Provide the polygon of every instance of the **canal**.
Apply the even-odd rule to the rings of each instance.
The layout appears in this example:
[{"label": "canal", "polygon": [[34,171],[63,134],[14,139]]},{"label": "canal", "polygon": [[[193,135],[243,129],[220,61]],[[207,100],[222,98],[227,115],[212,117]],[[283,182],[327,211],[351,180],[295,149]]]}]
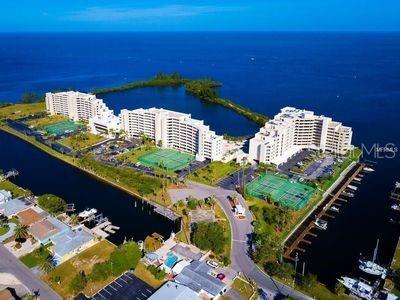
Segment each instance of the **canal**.
[{"label": "canal", "polygon": [[74,203],[78,211],[91,207],[95,207],[115,225],[121,228],[109,238],[112,242],[121,243],[125,239],[143,240],[149,234],[156,232],[168,237],[172,231],[177,232],[180,227],[179,221],[173,222],[153,212],[153,208],[148,204],[130,195],[96,179],[65,163],[48,155],[30,144],[0,130],[0,167],[4,170],[15,168],[20,172],[19,176],[12,180],[16,184],[31,190],[34,194],[39,195],[47,193],[55,194],[65,199],[67,203]]}]

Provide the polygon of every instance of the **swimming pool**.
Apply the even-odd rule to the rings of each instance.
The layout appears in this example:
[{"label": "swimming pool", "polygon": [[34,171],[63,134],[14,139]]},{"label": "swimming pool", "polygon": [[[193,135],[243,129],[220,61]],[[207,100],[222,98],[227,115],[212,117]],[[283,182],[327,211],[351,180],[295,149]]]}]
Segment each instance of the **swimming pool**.
[{"label": "swimming pool", "polygon": [[175,255],[174,255],[171,251],[167,253],[167,258],[164,263],[165,266],[171,269],[172,269],[172,268],[178,260],[178,257]]}]

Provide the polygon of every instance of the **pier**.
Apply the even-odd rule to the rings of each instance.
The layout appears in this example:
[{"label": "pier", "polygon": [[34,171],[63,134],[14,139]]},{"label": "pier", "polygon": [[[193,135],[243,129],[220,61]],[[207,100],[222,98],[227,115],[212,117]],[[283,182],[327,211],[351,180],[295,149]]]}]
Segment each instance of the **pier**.
[{"label": "pier", "polygon": [[335,206],[339,207],[342,205],[336,202],[346,202],[349,200],[342,197],[349,195],[346,190],[353,183],[355,178],[360,178],[359,174],[363,172],[363,168],[366,166],[365,163],[356,163],[350,170],[333,191],[329,194],[326,197],[314,210],[301,224],[286,241],[284,249],[284,257],[288,259],[293,260],[292,254],[295,250],[301,252],[306,252],[300,245],[301,243],[306,244],[311,244],[309,237],[315,237],[318,235],[311,230],[319,228],[314,223],[315,219],[317,218],[325,221],[324,218],[328,218],[332,219],[336,216],[330,212],[334,212],[330,207]]},{"label": "pier", "polygon": [[171,220],[171,221],[175,221],[181,217],[176,213],[174,212],[170,209],[164,207],[155,203],[153,204],[154,208],[154,211],[163,216]]}]

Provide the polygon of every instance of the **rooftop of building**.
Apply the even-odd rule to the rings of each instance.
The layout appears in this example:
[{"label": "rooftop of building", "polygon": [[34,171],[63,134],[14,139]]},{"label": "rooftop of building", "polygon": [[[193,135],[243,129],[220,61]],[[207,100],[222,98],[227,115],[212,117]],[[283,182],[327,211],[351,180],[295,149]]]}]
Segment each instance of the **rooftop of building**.
[{"label": "rooftop of building", "polygon": [[184,300],[199,299],[198,295],[192,290],[188,287],[182,284],[176,282],[172,282],[168,281],[163,285],[151,296],[150,296],[149,300],[163,300],[167,299]]},{"label": "rooftop of building", "polygon": [[29,228],[29,232],[37,239],[41,241],[44,241],[55,236],[57,234],[70,230],[69,226],[60,221],[55,218],[51,217],[47,217],[47,218],[40,221],[34,224]]},{"label": "rooftop of building", "polygon": [[74,230],[69,230],[65,232],[59,234],[51,238],[53,243],[55,244],[53,248],[55,254],[61,257],[78,249],[88,242],[92,240],[93,236],[88,233],[81,228],[78,228]]},{"label": "rooftop of building", "polygon": [[182,269],[181,273],[176,276],[176,281],[188,287],[197,293],[204,291],[214,296],[218,295],[218,294],[227,287],[222,281],[207,273],[212,269],[204,262],[195,260],[191,264],[187,266]]},{"label": "rooftop of building", "polygon": [[11,200],[12,196],[11,192],[4,190],[0,190],[0,203],[5,202]]},{"label": "rooftop of building", "polygon": [[34,205],[33,204],[33,203],[26,199],[22,198],[17,198],[19,199],[11,199],[11,200],[4,203],[0,204],[0,210],[5,216],[9,217],[15,215],[20,212]]},{"label": "rooftop of building", "polygon": [[47,214],[41,209],[37,207],[31,207],[18,213],[17,215],[21,224],[23,224],[29,226],[38,222],[44,218]]}]

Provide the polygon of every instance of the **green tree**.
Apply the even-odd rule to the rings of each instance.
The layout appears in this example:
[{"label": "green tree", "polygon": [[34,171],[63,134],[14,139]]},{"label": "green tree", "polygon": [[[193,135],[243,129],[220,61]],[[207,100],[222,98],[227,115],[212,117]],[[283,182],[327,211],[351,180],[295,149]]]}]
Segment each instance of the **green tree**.
[{"label": "green tree", "polygon": [[29,227],[28,226],[24,224],[18,223],[15,228],[14,235],[16,241],[21,241],[25,240],[29,233],[28,232]]},{"label": "green tree", "polygon": [[301,286],[305,289],[310,289],[314,287],[318,284],[318,280],[316,275],[311,273],[307,273],[305,276],[301,277],[300,282],[300,286]]},{"label": "green tree", "polygon": [[41,259],[40,260],[39,267],[43,272],[47,273],[54,269],[55,265],[53,256],[49,253]]},{"label": "green tree", "polygon": [[193,225],[192,235],[191,239],[196,246],[203,250],[211,250],[215,253],[218,254],[222,253],[227,242],[227,240],[224,234],[224,229],[221,225],[216,222],[212,223],[200,222]]},{"label": "green tree", "polygon": [[55,195],[49,194],[45,194],[38,197],[38,202],[39,206],[40,206],[47,211],[52,214],[57,214],[64,211],[66,207],[66,202],[61,198]]},{"label": "green tree", "polygon": [[70,217],[70,223],[73,225],[78,225],[79,223],[79,218],[77,214],[72,214]]},{"label": "green tree", "polygon": [[81,271],[72,279],[69,285],[69,288],[71,292],[76,293],[80,292],[86,287],[87,283],[87,279],[86,275],[84,271]]}]

